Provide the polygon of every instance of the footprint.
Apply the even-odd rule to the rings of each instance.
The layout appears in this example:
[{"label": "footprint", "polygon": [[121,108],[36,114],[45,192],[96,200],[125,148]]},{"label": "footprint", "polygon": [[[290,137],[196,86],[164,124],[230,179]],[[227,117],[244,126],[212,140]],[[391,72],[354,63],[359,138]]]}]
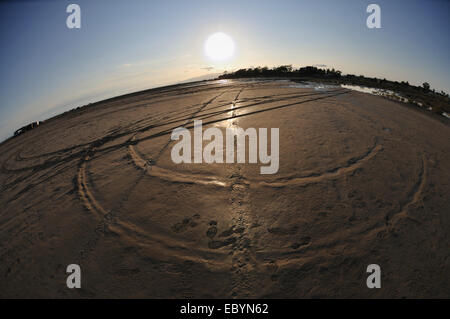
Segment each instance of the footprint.
[{"label": "footprint", "polygon": [[213,226],[209,228],[208,229],[206,233],[207,236],[212,239],[212,238],[216,236],[217,232],[217,227],[215,226]]},{"label": "footprint", "polygon": [[311,241],[311,237],[307,236],[305,236],[301,238],[300,239],[298,242],[292,244],[291,247],[293,249],[297,249],[303,246],[304,246],[308,245]]},{"label": "footprint", "polygon": [[190,218],[187,218],[182,221],[183,222],[177,223],[175,224],[171,227],[174,232],[179,233],[184,231],[189,227],[191,227],[192,228],[197,226],[198,225],[195,221]]},{"label": "footprint", "polygon": [[232,226],[232,227],[222,232],[219,236],[220,237],[228,237],[235,233],[243,233],[245,229],[246,228],[242,227],[235,228],[235,226]]},{"label": "footprint", "polygon": [[[233,244],[237,241],[237,237],[230,237],[234,234],[241,234],[245,231],[245,227],[238,227],[232,226],[228,229],[220,233],[219,237],[228,237],[222,240],[212,240],[216,236],[218,231],[217,225],[216,221],[212,220],[209,224],[210,226],[207,231],[206,234],[211,240],[208,244],[209,249],[216,249]],[[247,243],[243,243],[249,246],[251,242]]]}]

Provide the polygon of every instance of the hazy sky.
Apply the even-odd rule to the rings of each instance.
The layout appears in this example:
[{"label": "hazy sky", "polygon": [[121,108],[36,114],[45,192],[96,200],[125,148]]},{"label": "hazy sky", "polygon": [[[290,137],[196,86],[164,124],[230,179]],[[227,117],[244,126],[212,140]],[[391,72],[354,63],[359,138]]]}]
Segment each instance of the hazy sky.
[{"label": "hazy sky", "polygon": [[[450,21],[450,0],[412,1],[389,0],[354,1],[350,0],[311,1],[215,0],[115,1],[111,0],[35,1],[6,1],[0,4],[0,141],[11,134],[15,129],[31,121],[44,119],[80,105],[133,91],[177,82],[208,73],[214,73],[243,67],[288,64],[299,66],[322,64],[350,73],[367,75],[396,80],[406,80],[413,84],[430,83],[433,88],[450,92],[450,38],[448,33]],[[203,45],[209,35],[220,31],[226,33],[234,40],[237,50],[232,58],[219,64],[209,60],[204,54]],[[367,29],[366,24],[366,8],[372,2],[381,6],[381,29]],[[66,8],[71,2],[81,6],[81,29],[68,29]],[[213,66],[211,71],[204,69]]]}]

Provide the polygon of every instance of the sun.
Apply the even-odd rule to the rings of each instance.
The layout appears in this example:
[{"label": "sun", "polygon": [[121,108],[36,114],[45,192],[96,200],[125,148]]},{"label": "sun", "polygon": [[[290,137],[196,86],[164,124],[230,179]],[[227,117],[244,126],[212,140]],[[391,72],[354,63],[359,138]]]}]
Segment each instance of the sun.
[{"label": "sun", "polygon": [[206,40],[204,48],[206,56],[208,56],[211,60],[218,61],[223,61],[228,59],[232,57],[234,53],[235,47],[234,43],[231,37],[224,33],[219,32],[213,34]]}]

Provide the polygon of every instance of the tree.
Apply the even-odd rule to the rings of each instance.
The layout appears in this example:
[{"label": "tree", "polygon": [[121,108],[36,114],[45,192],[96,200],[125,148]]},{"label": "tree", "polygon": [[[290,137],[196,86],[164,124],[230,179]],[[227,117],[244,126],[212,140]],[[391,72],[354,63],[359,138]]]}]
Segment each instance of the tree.
[{"label": "tree", "polygon": [[430,84],[426,82],[425,81],[422,85],[425,91],[428,92],[430,88]]}]

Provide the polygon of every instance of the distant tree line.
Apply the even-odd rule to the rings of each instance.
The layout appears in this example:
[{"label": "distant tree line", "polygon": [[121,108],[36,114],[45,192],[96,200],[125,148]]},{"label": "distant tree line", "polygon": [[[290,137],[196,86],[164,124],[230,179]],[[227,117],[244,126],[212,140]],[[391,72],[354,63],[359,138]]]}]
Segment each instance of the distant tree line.
[{"label": "distant tree line", "polygon": [[221,79],[230,79],[234,78],[255,77],[316,77],[333,79],[334,78],[341,78],[341,72],[334,69],[328,69],[318,68],[313,66],[309,66],[303,67],[296,69],[291,66],[293,65],[283,65],[275,67],[271,68],[265,67],[260,67],[241,69],[231,73],[226,72],[218,77]]}]

